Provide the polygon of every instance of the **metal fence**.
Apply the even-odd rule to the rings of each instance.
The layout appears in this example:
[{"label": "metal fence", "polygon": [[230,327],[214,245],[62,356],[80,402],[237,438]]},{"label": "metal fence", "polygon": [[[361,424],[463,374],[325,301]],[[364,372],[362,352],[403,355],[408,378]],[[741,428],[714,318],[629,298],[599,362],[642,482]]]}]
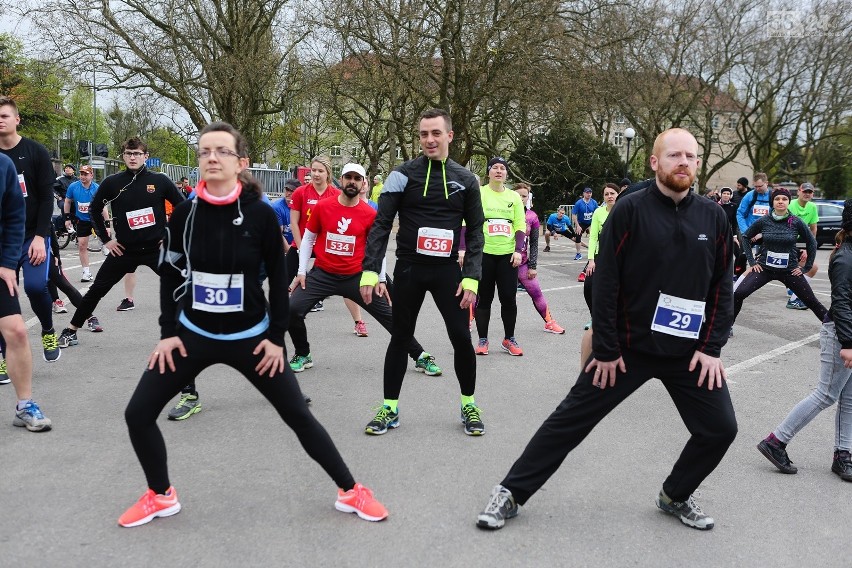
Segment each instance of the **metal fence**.
[{"label": "metal fence", "polygon": [[[258,180],[263,188],[265,193],[272,197],[278,197],[283,195],[283,191],[286,180],[294,176],[289,170],[280,170],[261,168],[248,168],[254,178]],[[196,184],[198,180],[198,169],[193,167],[171,164],[161,164],[159,170],[176,182],[183,177],[187,177],[192,185]]]}]

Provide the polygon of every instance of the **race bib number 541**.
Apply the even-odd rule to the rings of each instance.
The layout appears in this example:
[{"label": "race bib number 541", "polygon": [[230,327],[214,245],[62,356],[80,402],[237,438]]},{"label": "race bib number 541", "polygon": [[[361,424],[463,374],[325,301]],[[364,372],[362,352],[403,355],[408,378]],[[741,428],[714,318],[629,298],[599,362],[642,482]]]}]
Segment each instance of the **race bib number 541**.
[{"label": "race bib number 541", "polygon": [[453,230],[424,227],[420,227],[418,231],[416,250],[417,253],[430,256],[449,257],[451,254],[453,246],[454,235]]},{"label": "race bib number 541", "polygon": [[698,338],[705,308],[705,302],[685,299],[661,293],[658,300],[651,327],[652,330],[674,336],[694,339]]},{"label": "race bib number 541", "polygon": [[129,227],[132,230],[136,230],[156,225],[155,224],[155,219],[152,207],[148,207],[146,208],[127,212],[126,215]]}]

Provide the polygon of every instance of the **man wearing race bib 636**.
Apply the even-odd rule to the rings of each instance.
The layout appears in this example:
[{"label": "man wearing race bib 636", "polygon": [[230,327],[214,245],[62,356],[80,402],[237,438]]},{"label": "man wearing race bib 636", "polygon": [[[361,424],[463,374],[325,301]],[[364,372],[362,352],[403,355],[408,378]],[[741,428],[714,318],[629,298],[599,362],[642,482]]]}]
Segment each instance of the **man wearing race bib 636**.
[{"label": "man wearing race bib 636", "polygon": [[[165,234],[166,222],[165,202],[169,201],[174,207],[185,199],[168,176],[148,170],[145,165],[148,154],[147,145],[138,138],[133,136],[122,145],[122,157],[126,166],[125,170],[104,179],[90,203],[88,210],[93,227],[109,253],[97,274],[81,305],[75,312],[68,327],[64,329],[59,339],[59,346],[65,348],[78,343],[77,331],[92,314],[101,299],[127,274],[135,273],[139,266],[148,266],[156,273],[158,269],[160,243]],[[107,205],[111,207],[114,236],[111,240],[104,221],[104,210]]]}]

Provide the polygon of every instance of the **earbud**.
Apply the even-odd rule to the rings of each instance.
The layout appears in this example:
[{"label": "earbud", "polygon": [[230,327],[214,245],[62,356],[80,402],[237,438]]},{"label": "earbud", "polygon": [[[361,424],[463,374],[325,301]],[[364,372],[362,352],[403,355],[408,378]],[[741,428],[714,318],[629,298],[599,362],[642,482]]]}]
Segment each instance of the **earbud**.
[{"label": "earbud", "polygon": [[241,214],[240,216],[232,221],[233,225],[237,226],[241,226],[243,222],[243,217]]}]

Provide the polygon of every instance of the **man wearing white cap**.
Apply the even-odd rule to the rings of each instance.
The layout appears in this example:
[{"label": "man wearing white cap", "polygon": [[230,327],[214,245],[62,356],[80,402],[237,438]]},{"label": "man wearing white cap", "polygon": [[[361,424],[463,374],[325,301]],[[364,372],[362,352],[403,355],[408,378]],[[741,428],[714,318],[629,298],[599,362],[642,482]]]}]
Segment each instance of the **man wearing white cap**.
[{"label": "man wearing white cap", "polygon": [[[360,275],[368,235],[377,212],[359,197],[366,174],[364,169],[360,164],[347,163],[342,170],[340,181],[341,192],[337,197],[318,201],[306,225],[299,252],[299,268],[291,286],[289,333],[293,342],[296,355],[313,365],[304,318],[316,302],[330,296],[341,296],[357,303],[369,313],[390,333],[392,323],[392,314],[385,271],[381,270],[378,297],[368,305],[364,303],[360,293]],[[431,376],[440,375],[441,371],[430,354],[426,353],[416,339],[412,339],[408,347],[408,353],[415,362],[415,369]],[[308,263],[313,253],[316,257],[313,268],[308,272]],[[292,369],[300,373],[306,366]]]}]

